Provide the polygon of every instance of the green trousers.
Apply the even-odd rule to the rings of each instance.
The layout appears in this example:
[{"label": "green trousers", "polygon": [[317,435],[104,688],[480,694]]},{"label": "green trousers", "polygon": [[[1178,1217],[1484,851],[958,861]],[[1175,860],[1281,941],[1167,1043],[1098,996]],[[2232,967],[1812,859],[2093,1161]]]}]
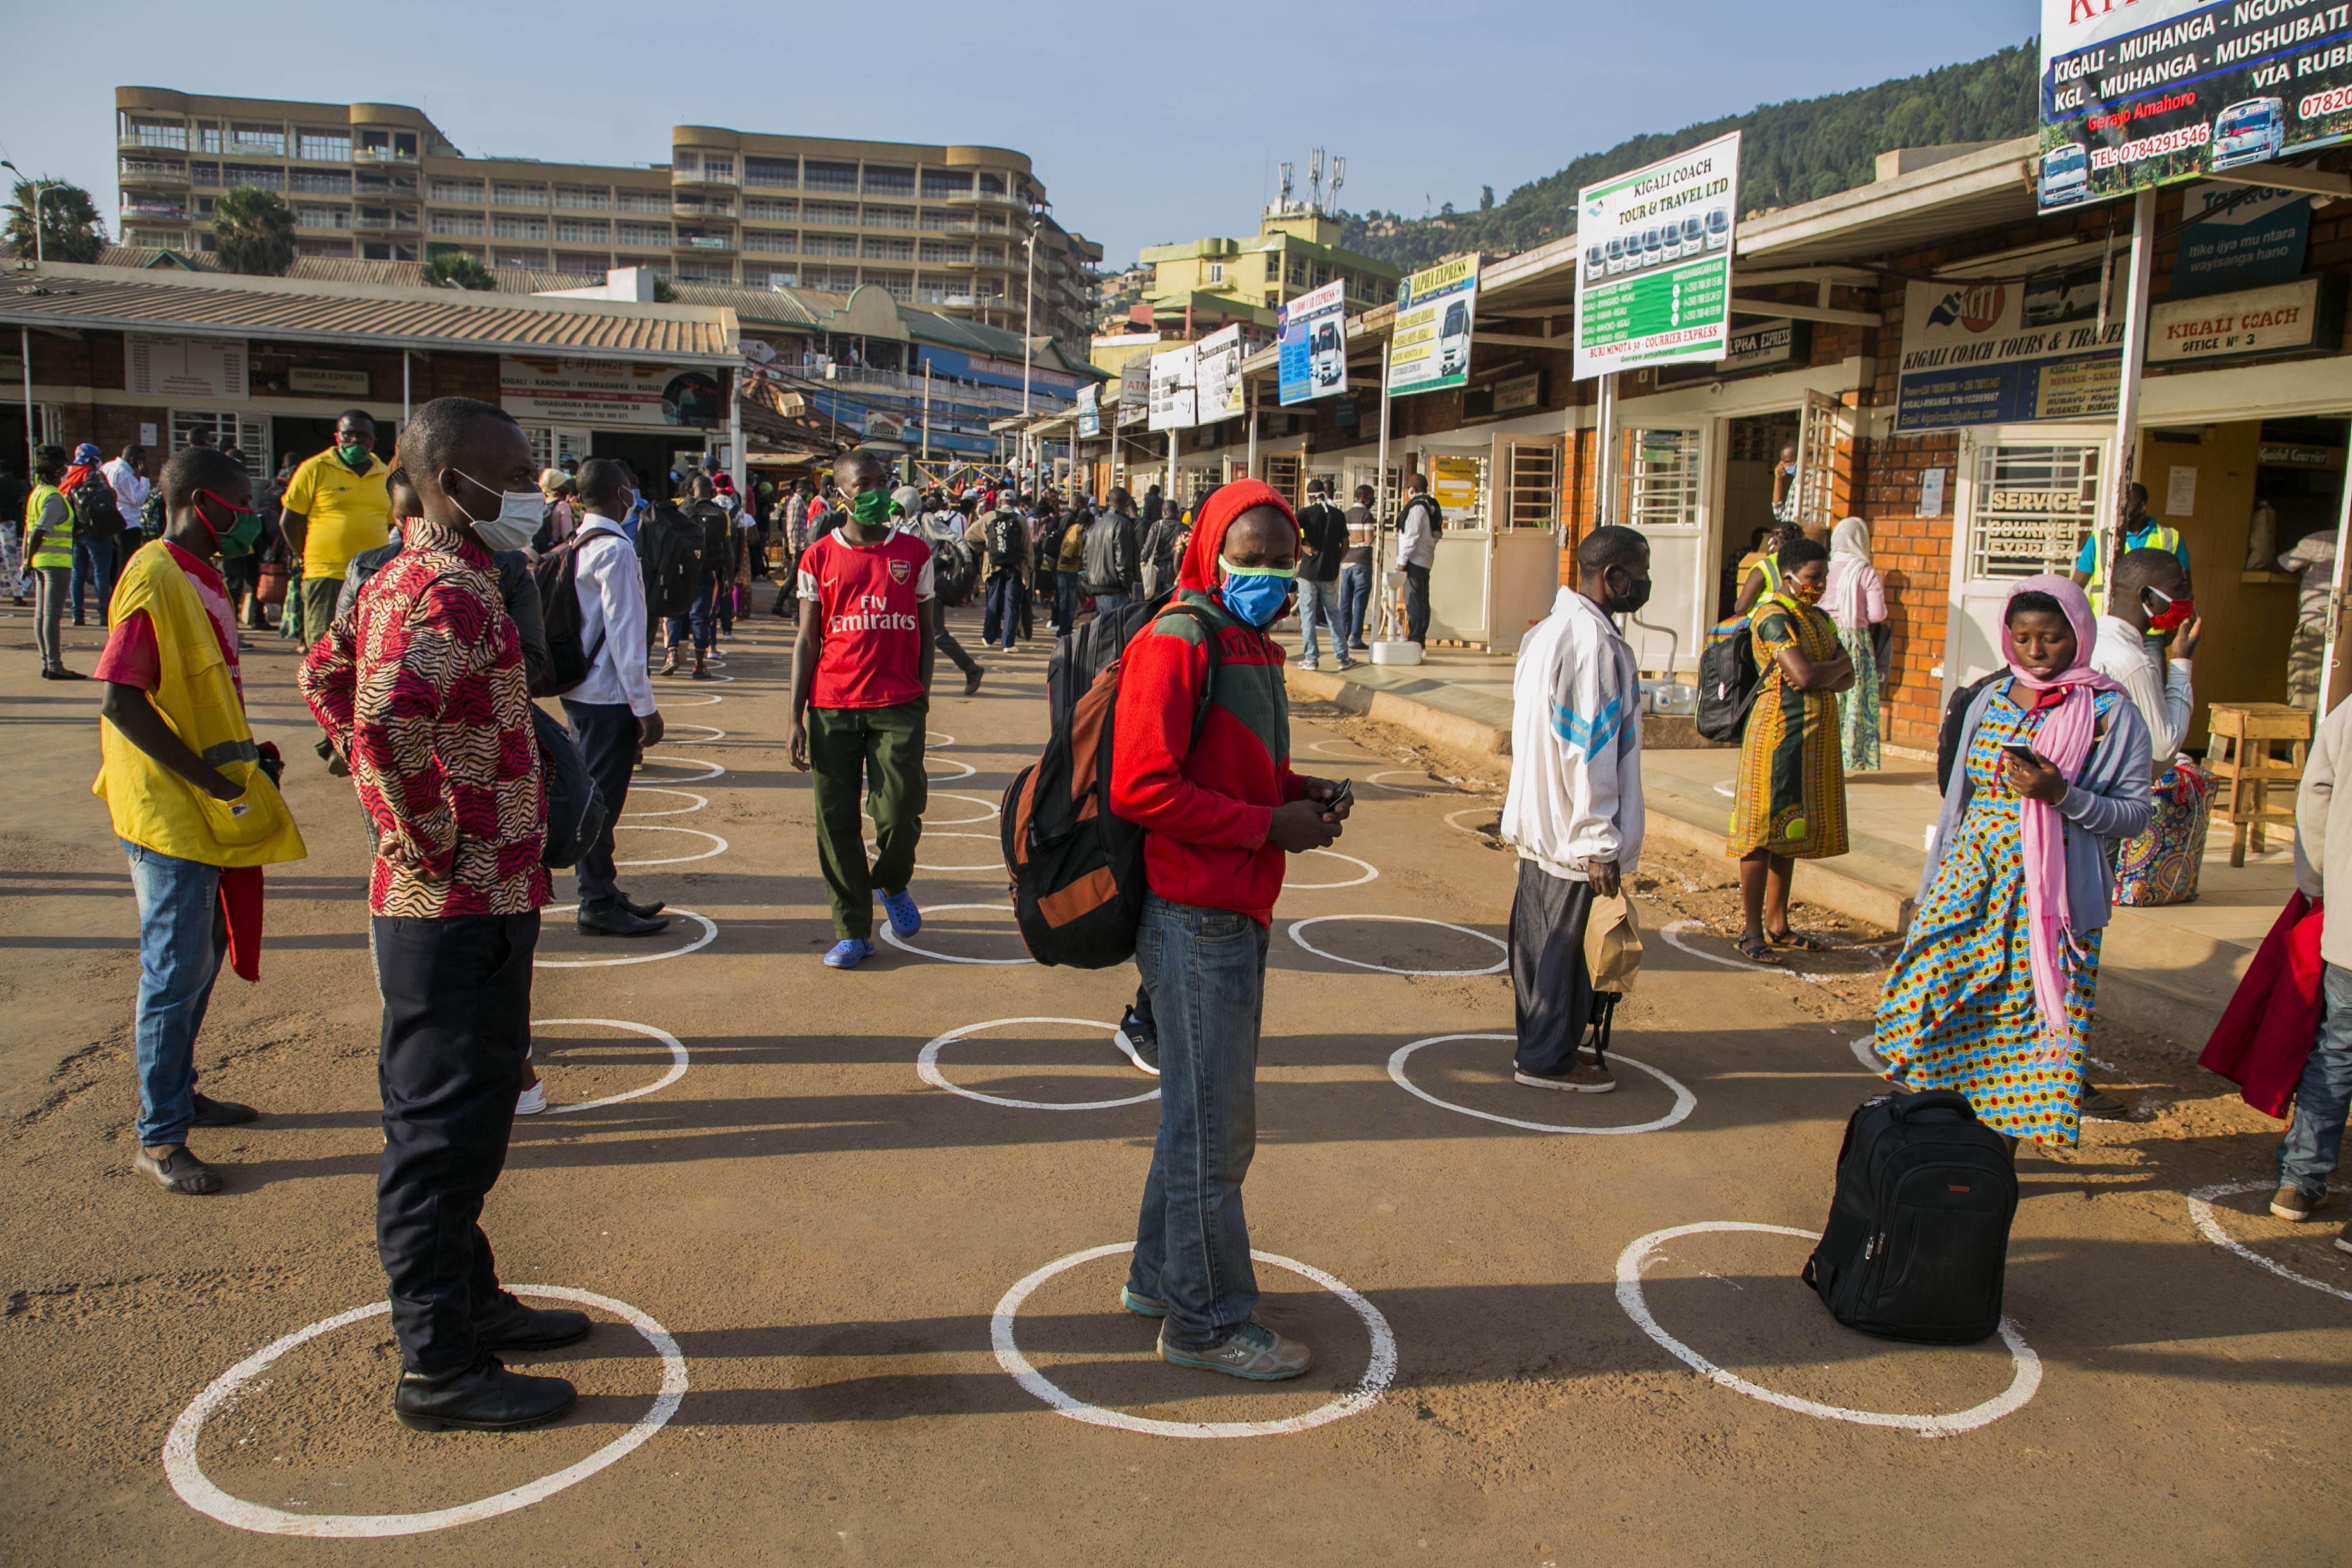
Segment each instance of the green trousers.
[{"label": "green trousers", "polygon": [[[874,889],[896,893],[910,881],[927,801],[927,782],[923,768],[928,703],[919,702],[876,709],[808,709],[808,744],[816,808],[820,858],[838,938],[869,939],[872,932]],[[877,853],[869,870],[860,805],[866,804],[874,819]]]}]

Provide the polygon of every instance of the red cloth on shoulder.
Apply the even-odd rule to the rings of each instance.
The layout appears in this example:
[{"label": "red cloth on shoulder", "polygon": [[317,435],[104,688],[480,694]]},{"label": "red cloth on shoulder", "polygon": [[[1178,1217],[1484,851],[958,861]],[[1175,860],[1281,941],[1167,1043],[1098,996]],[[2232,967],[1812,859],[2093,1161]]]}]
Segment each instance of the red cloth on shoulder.
[{"label": "red cloth on shoulder", "polygon": [[2245,1102],[2273,1118],[2284,1118],[2315,1041],[2324,1008],[2320,942],[2324,921],[2323,905],[2296,890],[2260,946],[2198,1061],[2201,1066],[2240,1085]]}]

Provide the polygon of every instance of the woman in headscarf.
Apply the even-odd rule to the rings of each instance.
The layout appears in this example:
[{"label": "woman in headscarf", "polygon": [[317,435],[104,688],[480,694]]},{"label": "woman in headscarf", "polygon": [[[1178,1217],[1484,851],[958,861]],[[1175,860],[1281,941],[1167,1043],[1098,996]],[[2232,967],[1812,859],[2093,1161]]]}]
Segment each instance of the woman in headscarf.
[{"label": "woman in headscarf", "polygon": [[1874,630],[1888,619],[1883,584],[1872,563],[1869,531],[1860,518],[1847,518],[1839,523],[1831,536],[1827,585],[1822,605],[1834,625],[1854,668],[1854,683],[1840,698],[1840,737],[1843,765],[1846,772],[1876,771],[1880,766],[1880,689],[1882,677]]},{"label": "woman in headscarf", "polygon": [[2095,626],[2084,593],[2065,577],[2042,574],[2018,582],[2005,605],[2003,650],[2011,674],[1990,683],[1969,705],[1961,746],[1903,952],[1881,991],[1874,1043],[1891,1081],[1914,1089],[1953,1089],[1967,1096],[1979,1121],[2010,1138],[2074,1146],[2102,933],[2108,920],[2116,847],[2146,827],[2150,816],[2148,731],[2118,685],[2088,666]]},{"label": "woman in headscarf", "polygon": [[1819,944],[1790,928],[1788,905],[1794,858],[1842,856],[1847,849],[1844,795],[1838,739],[1836,695],[1852,685],[1853,672],[1832,624],[1818,605],[1827,584],[1826,551],[1801,536],[1780,547],[1775,589],[1759,603],[1750,619],[1750,636],[1760,680],[1743,737],[1727,852],[1739,858],[1745,923],[1738,948],[1754,961],[1777,964],[1772,948],[1818,949]]}]

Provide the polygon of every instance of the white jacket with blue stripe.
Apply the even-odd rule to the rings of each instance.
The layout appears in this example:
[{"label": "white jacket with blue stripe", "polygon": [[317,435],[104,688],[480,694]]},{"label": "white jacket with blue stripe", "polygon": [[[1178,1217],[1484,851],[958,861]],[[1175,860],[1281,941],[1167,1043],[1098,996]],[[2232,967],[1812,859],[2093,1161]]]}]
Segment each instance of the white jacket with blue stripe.
[{"label": "white jacket with blue stripe", "polygon": [[1551,612],[1522,642],[1514,676],[1513,764],[1500,835],[1520,856],[1561,879],[1586,881],[1588,861],[1614,861],[1622,877],[1634,873],[1643,835],[1639,677],[1632,652],[1614,626],[1591,600],[1563,585]]}]

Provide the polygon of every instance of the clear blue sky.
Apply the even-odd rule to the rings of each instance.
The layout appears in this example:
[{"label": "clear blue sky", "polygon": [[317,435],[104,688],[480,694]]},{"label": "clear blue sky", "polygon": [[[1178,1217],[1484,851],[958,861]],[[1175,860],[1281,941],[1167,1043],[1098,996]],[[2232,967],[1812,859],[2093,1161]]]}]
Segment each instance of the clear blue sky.
[{"label": "clear blue sky", "polygon": [[423,107],[464,151],[584,163],[666,160],[672,123],[705,123],[777,132],[1009,146],[1030,154],[1062,221],[1105,244],[1107,265],[1131,260],[1139,246],[1212,234],[1249,234],[1281,160],[1297,162],[1302,191],[1310,145],[1349,157],[1344,205],[1419,214],[1448,200],[1465,207],[1623,138],[1978,58],[2035,31],[2037,0],[1902,8],[1843,0],[1687,0],[1679,5],[1364,0],[1332,7],[1080,5],[924,0],[823,7],[707,0],[693,5],[421,0],[358,11],[257,0],[225,11],[145,0],[100,0],[46,15],[49,67],[15,73],[0,103],[0,149],[23,168],[89,184],[114,232],[112,87],[121,84],[335,102],[391,100]]}]

